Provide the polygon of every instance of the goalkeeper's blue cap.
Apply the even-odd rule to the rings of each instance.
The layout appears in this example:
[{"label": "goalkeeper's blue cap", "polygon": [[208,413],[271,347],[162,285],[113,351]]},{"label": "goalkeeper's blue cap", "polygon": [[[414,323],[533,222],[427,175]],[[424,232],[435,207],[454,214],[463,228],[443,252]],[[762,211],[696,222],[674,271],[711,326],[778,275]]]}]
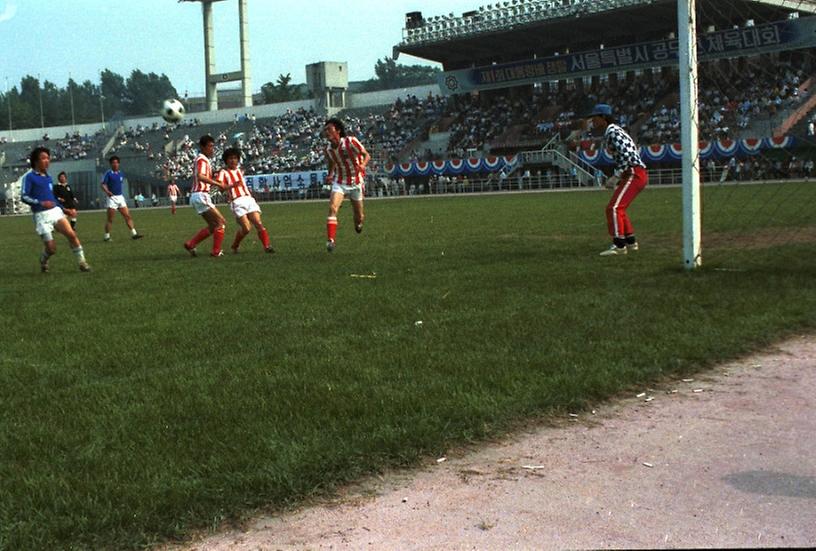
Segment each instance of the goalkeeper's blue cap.
[{"label": "goalkeeper's blue cap", "polygon": [[602,116],[611,117],[613,113],[613,109],[610,105],[601,103],[594,106],[593,110],[588,114],[587,114],[585,118],[588,118],[596,116]]}]

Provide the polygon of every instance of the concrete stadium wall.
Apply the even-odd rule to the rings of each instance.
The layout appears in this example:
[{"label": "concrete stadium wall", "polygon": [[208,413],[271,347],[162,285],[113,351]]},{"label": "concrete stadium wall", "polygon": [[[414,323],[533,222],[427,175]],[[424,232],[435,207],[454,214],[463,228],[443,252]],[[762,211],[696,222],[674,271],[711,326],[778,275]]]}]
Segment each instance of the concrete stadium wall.
[{"label": "concrete stadium wall", "polygon": [[424,100],[429,94],[437,95],[440,94],[440,87],[436,84],[406,88],[387,90],[349,95],[347,108],[353,109],[393,104],[398,99],[405,99],[409,94]]},{"label": "concrete stadium wall", "polygon": [[[257,119],[276,117],[285,114],[288,110],[307,109],[314,108],[316,104],[315,100],[302,100],[298,101],[252,106],[254,107],[228,109],[211,112],[207,111],[187,114],[187,118],[196,118],[203,124],[224,123],[233,121],[236,115],[241,116],[254,113]],[[75,127],[68,126],[48,127],[44,130],[39,128],[8,131],[0,131],[0,137],[4,137],[10,142],[30,142],[42,140],[43,134],[48,133],[52,140],[62,139],[66,133],[73,133],[74,129],[82,135],[92,135],[102,128],[101,123],[76,125]],[[138,125],[150,126],[155,123],[164,124],[163,119],[159,116],[151,117],[137,117],[124,119],[123,123],[125,128],[134,127]]]},{"label": "concrete stadium wall", "polygon": [[[213,111],[206,111],[187,114],[188,119],[194,118],[199,120],[201,124],[212,124],[232,122],[237,114],[240,117],[246,114],[254,114],[258,119],[275,117],[283,115],[289,110],[306,109],[315,108],[316,104],[315,100],[302,100],[296,101],[261,105]],[[124,124],[125,128],[138,125],[149,126],[155,123],[164,124],[160,116],[146,117],[125,119]]]},{"label": "concrete stadium wall", "polygon": [[51,140],[63,139],[66,133],[71,134],[76,130],[82,135],[92,135],[102,128],[101,122],[91,124],[81,124],[74,127],[69,125],[65,126],[49,127],[44,129],[39,128],[14,130],[10,131],[6,130],[0,131],[0,137],[4,137],[10,142],[28,142],[41,140],[44,134],[48,133]]}]

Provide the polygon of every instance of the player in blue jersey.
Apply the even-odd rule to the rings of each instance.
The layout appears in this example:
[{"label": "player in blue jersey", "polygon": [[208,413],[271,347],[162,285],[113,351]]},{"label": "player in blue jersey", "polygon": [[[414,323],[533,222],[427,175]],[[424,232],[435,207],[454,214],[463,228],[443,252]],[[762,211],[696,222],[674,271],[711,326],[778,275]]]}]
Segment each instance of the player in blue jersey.
[{"label": "player in blue jersey", "polygon": [[54,230],[66,236],[78,261],[79,269],[83,272],[90,272],[91,268],[86,261],[81,243],[65,215],[53,191],[53,182],[47,171],[50,164],[50,151],[43,147],[37,147],[32,152],[29,159],[31,166],[31,171],[27,173],[23,180],[22,193],[22,201],[31,206],[36,231],[43,241],[44,245],[44,251],[39,259],[42,273],[49,272],[49,260],[56,252],[56,242],[53,236]]},{"label": "player in blue jersey", "polygon": [[115,213],[118,210],[122,215],[127,225],[131,232],[132,239],[139,239],[144,237],[136,231],[123,194],[123,189],[124,175],[119,171],[120,160],[118,156],[112,156],[109,160],[111,169],[106,172],[101,183],[101,187],[107,196],[107,220],[105,226],[104,240],[109,242],[111,238],[110,234]]}]

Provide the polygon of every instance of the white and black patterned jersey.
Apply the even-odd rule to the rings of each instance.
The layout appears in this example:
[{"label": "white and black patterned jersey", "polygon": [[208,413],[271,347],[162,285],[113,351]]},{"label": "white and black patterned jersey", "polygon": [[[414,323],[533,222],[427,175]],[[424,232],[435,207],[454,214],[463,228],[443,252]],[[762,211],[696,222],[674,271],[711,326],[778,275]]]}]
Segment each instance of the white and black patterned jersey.
[{"label": "white and black patterned jersey", "polygon": [[614,173],[619,176],[628,169],[638,166],[643,168],[647,168],[640,156],[639,149],[632,138],[619,126],[614,124],[609,124],[604,135],[607,149],[611,152],[615,162],[615,168]]}]

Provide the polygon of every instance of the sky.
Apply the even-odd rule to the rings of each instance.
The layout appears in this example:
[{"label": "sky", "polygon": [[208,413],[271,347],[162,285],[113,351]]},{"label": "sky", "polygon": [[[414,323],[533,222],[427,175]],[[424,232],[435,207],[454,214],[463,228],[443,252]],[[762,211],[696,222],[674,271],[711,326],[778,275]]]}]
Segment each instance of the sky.
[{"label": "sky", "polygon": [[[134,70],[167,74],[181,96],[187,92],[191,97],[204,95],[204,61],[201,5],[173,0],[0,0],[0,88],[5,92],[6,78],[12,87],[29,74],[65,87],[70,76],[79,83],[87,79],[97,84],[100,71],[107,68],[126,77]],[[400,42],[406,12],[421,11],[426,16],[454,13],[458,15],[482,5],[478,0],[312,0],[248,0],[251,75],[253,91],[282,74],[291,73],[293,83],[305,83],[305,65],[320,61],[348,61],[350,81],[373,78],[376,60],[392,54],[392,47]],[[238,0],[226,0],[213,4],[217,72],[228,72],[240,69],[238,10]],[[414,64],[424,61],[408,56],[400,56],[399,63]]]}]

